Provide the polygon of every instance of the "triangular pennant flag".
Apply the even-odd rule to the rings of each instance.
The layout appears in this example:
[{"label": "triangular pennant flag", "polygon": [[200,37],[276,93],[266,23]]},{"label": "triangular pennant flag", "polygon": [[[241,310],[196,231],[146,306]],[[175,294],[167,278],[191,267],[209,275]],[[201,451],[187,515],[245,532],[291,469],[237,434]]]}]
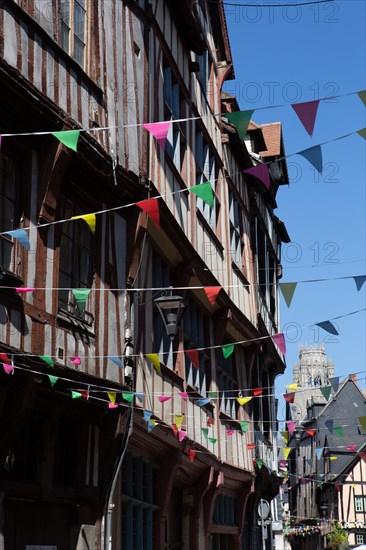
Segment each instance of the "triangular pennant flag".
[{"label": "triangular pennant flag", "polygon": [[32,287],[21,287],[19,288],[15,288],[15,291],[21,294],[22,293],[26,293],[35,291],[36,289]]},{"label": "triangular pennant flag", "polygon": [[72,289],[72,293],[74,297],[76,303],[80,311],[84,310],[87,299],[91,291],[91,289]]},{"label": "triangular pennant flag", "polygon": [[284,299],[288,307],[290,307],[292,300],[297,284],[296,282],[288,282],[284,283],[279,283],[279,286],[282,293]]},{"label": "triangular pennant flag", "polygon": [[358,416],[358,421],[359,421],[362,428],[362,430],[366,432],[366,416],[360,416],[359,418]]},{"label": "triangular pennant flag", "polygon": [[0,353],[0,360],[5,363],[10,364],[10,360],[9,359],[5,353]]},{"label": "triangular pennant flag", "polygon": [[328,401],[331,391],[331,386],[324,386],[326,387],[321,387],[320,390],[324,398]]},{"label": "triangular pennant flag", "polygon": [[178,392],[178,395],[185,401],[187,401],[188,397],[188,396],[187,392]]},{"label": "triangular pennant flag", "polygon": [[362,275],[364,276],[354,276],[353,278],[355,282],[357,289],[357,291],[360,291],[362,287],[366,280],[366,275]]},{"label": "triangular pennant flag", "polygon": [[289,439],[289,435],[287,431],[281,431],[280,433],[284,440],[286,444],[288,443]]},{"label": "triangular pennant flag", "polygon": [[179,430],[179,428],[180,428],[184,418],[184,414],[180,415],[175,414],[174,416],[175,420],[175,424]]},{"label": "triangular pennant flag", "polygon": [[41,359],[49,365],[49,366],[54,367],[54,363],[51,357],[47,356],[39,356],[40,360]]},{"label": "triangular pennant flag", "polygon": [[209,396],[207,397],[213,398],[217,398],[219,394],[219,392],[213,391],[209,391],[207,395]]},{"label": "triangular pennant flag", "polygon": [[186,436],[187,434],[187,432],[183,430],[180,430],[178,434],[178,438],[179,442],[182,442]]},{"label": "triangular pennant flag", "polygon": [[283,355],[286,355],[286,345],[285,340],[284,333],[279,333],[272,336],[271,337],[272,341],[276,344],[280,351]]},{"label": "triangular pennant flag", "polygon": [[150,419],[153,413],[151,410],[144,410],[143,413],[143,417],[144,421],[148,422]]},{"label": "triangular pennant flag", "polygon": [[279,462],[280,467],[283,468],[287,468],[287,461],[283,459],[282,458]]},{"label": "triangular pennant flag", "polygon": [[311,469],[313,465],[313,461],[312,458],[308,458],[307,457],[306,462],[310,467]]},{"label": "triangular pennant flag", "polygon": [[211,207],[215,206],[214,205],[214,195],[211,184],[210,182],[207,182],[191,187],[188,190],[193,193],[198,197],[204,202],[208,204]]},{"label": "triangular pennant flag", "polygon": [[207,297],[211,304],[214,304],[219,293],[222,287],[220,286],[216,286],[218,287],[205,287],[204,290],[207,296]]},{"label": "triangular pennant flag", "polygon": [[357,132],[359,136],[360,135],[363,139],[366,139],[366,127],[362,129]]},{"label": "triangular pennant flag", "polygon": [[148,421],[147,430],[149,434],[152,430],[157,424],[158,423],[154,420],[150,419]]},{"label": "triangular pennant flag", "polygon": [[323,448],[316,448],[315,451],[317,459],[318,460],[320,460],[323,453]]},{"label": "triangular pennant flag", "polygon": [[135,203],[137,207],[144,211],[154,224],[158,227],[160,227],[160,217],[158,199],[156,198],[150,198],[152,199],[148,199]]},{"label": "triangular pennant flag", "polygon": [[200,407],[202,407],[209,403],[210,401],[210,399],[208,398],[201,398],[196,400],[196,404]]},{"label": "triangular pennant flag", "polygon": [[121,359],[117,356],[108,356],[108,360],[109,359],[117,365],[118,367],[123,368],[123,364]]},{"label": "triangular pennant flag", "polygon": [[13,373],[14,370],[14,366],[13,365],[5,364],[3,363],[2,365],[4,370],[6,374],[10,374]]},{"label": "triangular pennant flag", "polygon": [[339,377],[332,377],[334,378],[330,378],[329,381],[331,385],[333,391],[335,394],[338,390],[339,386]]},{"label": "triangular pennant flag", "polygon": [[185,350],[185,352],[194,366],[195,368],[199,369],[200,365],[199,353],[197,350],[193,349],[191,350]]},{"label": "triangular pennant flag", "polygon": [[341,426],[336,426],[335,428],[334,426],[334,431],[339,438],[342,439],[343,437],[343,427]]},{"label": "triangular pennant flag", "polygon": [[208,441],[212,443],[213,444],[214,444],[218,441],[217,440],[216,438],[208,437]]},{"label": "triangular pennant flag", "polygon": [[123,391],[122,394],[122,398],[128,402],[130,403],[133,402],[134,397],[134,393],[132,392],[127,392]]},{"label": "triangular pennant flag", "polygon": [[190,461],[193,462],[195,457],[196,451],[194,450],[189,450],[189,453]]},{"label": "triangular pennant flag", "polygon": [[205,439],[209,438],[208,437],[208,428],[201,428],[202,432],[202,433]]},{"label": "triangular pennant flag", "polygon": [[48,376],[49,380],[52,387],[53,387],[59,378],[57,376],[49,375]]},{"label": "triangular pennant flag", "polygon": [[253,395],[256,397],[260,396],[263,392],[263,388],[259,388],[251,390],[253,391]]},{"label": "triangular pennant flag", "polygon": [[233,435],[234,432],[235,431],[231,429],[227,429],[226,432],[227,435],[229,436]]},{"label": "triangular pennant flag", "polygon": [[260,471],[261,469],[263,464],[263,460],[260,458],[256,458],[254,461],[254,462],[257,466]]},{"label": "triangular pennant flag", "polygon": [[134,394],[137,399],[138,399],[141,404],[143,401],[144,394],[140,392],[135,392],[135,394]]},{"label": "triangular pennant flag", "polygon": [[250,121],[253,114],[254,110],[248,110],[244,111],[239,111],[228,113],[222,113],[228,119],[230,123],[234,125],[241,141],[244,141]]},{"label": "triangular pennant flag", "polygon": [[254,450],[256,448],[256,444],[252,443],[248,443],[247,445],[247,449],[250,450]]},{"label": "triangular pennant flag", "polygon": [[73,220],[77,220],[80,219],[86,222],[93,234],[95,233],[96,223],[96,216],[93,212],[92,214],[88,214],[82,215],[73,216],[69,219]]},{"label": "triangular pennant flag", "polygon": [[290,393],[287,393],[283,395],[284,398],[287,403],[289,403],[289,404],[294,402],[295,394],[294,392]]},{"label": "triangular pennant flag", "polygon": [[325,425],[331,434],[332,432],[333,434],[333,429],[334,421],[332,419],[325,421]]},{"label": "triangular pennant flag", "polygon": [[362,460],[365,462],[366,462],[366,453],[364,452],[359,452],[358,455],[361,459]]},{"label": "triangular pennant flag", "polygon": [[161,148],[164,149],[171,124],[171,121],[163,121],[165,122],[151,123],[146,123],[142,125],[149,133],[151,133],[158,143]]},{"label": "triangular pennant flag", "polygon": [[282,450],[283,448],[283,454],[286,461],[291,451],[291,448],[289,447],[283,447]]},{"label": "triangular pennant flag", "polygon": [[320,145],[315,146],[299,152],[297,153],[307,159],[310,164],[320,173],[322,173],[323,169],[322,149]]},{"label": "triangular pennant flag", "polygon": [[355,489],[355,485],[356,484],[352,483],[350,485],[351,488]]},{"label": "triangular pennant flag", "polygon": [[333,461],[337,460],[338,457],[333,456],[329,457],[330,459],[330,461]]},{"label": "triangular pennant flag", "polygon": [[80,133],[80,130],[72,130],[68,131],[50,132],[55,137],[63,144],[67,147],[75,151],[77,151],[77,146]]},{"label": "triangular pennant flag", "polygon": [[335,327],[329,320],[323,322],[317,323],[314,325],[318,326],[326,331],[331,334],[338,335],[340,335],[339,334]]},{"label": "triangular pennant flag", "polygon": [[214,417],[212,416],[208,416],[207,419],[207,426],[213,426],[215,423]]},{"label": "triangular pennant flag", "polygon": [[233,353],[235,348],[234,344],[226,344],[222,346],[221,347],[224,358],[226,359]]},{"label": "triangular pennant flag", "polygon": [[270,187],[270,176],[268,166],[265,164],[260,164],[248,169],[243,171],[246,173],[255,177],[261,181],[268,190]]},{"label": "triangular pennant flag", "polygon": [[348,445],[346,448],[347,450],[351,452],[355,452],[356,450],[356,445]]},{"label": "triangular pennant flag", "polygon": [[19,243],[23,245],[26,250],[30,250],[30,244],[27,232],[23,229],[19,229],[15,230],[7,231],[5,234],[10,236],[14,238],[19,241]]},{"label": "triangular pennant flag", "polygon": [[315,430],[311,429],[306,429],[305,431],[309,436],[313,437],[315,433]]},{"label": "triangular pennant flag", "polygon": [[87,399],[88,401],[89,397],[89,386],[87,390],[80,390],[80,392],[82,396],[82,398]]},{"label": "triangular pennant flag", "polygon": [[78,356],[70,356],[70,360],[72,364],[76,365],[80,365],[81,363],[81,358]]},{"label": "triangular pennant flag", "polygon": [[362,91],[358,92],[358,95],[361,100],[366,107],[366,90],[364,91]]},{"label": "triangular pennant flag", "polygon": [[117,393],[113,391],[107,391],[107,394],[111,403],[114,404],[115,404],[116,400]]},{"label": "triangular pennant flag", "polygon": [[167,396],[161,395],[157,397],[161,404],[162,403],[166,402],[172,399],[172,396]]},{"label": "triangular pennant flag", "polygon": [[249,421],[239,421],[241,429],[243,433],[247,433],[246,432],[250,424]]},{"label": "triangular pennant flag", "polygon": [[71,395],[72,399],[77,399],[82,398],[82,393],[75,391],[71,391]]},{"label": "triangular pennant flag", "polygon": [[171,425],[174,435],[175,436],[179,435],[178,434],[178,430],[177,426],[173,423]]},{"label": "triangular pennant flag", "polygon": [[120,406],[116,403],[113,403],[109,402],[108,405],[108,409],[116,409]]},{"label": "triangular pennant flag", "polygon": [[239,404],[243,406],[252,400],[252,397],[238,397],[237,400]]},{"label": "triangular pennant flag", "polygon": [[296,421],[286,421],[287,426],[289,435],[292,435],[294,433],[297,423]]},{"label": "triangular pennant flag", "polygon": [[304,127],[309,135],[312,136],[314,128],[315,122],[316,117],[319,104],[319,100],[310,101],[302,103],[292,104],[291,105]]},{"label": "triangular pennant flag", "polygon": [[287,389],[292,391],[296,391],[298,387],[298,385],[299,384],[296,383],[287,385],[286,386]]},{"label": "triangular pennant flag", "polygon": [[159,374],[161,372],[161,368],[159,356],[158,354],[146,354],[146,356],[150,361]]}]

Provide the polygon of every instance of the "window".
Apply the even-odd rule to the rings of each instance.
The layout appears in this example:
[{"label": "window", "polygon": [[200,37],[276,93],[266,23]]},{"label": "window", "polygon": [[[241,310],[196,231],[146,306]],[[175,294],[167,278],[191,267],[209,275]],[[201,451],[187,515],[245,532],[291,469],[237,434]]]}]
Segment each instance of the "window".
[{"label": "window", "polygon": [[236,502],[236,498],[231,496],[222,495],[218,495],[215,501],[215,505],[213,517],[213,524],[223,525],[234,526],[236,525],[235,514]]},{"label": "window", "polygon": [[[187,305],[185,314],[183,319],[184,335],[184,345],[185,349],[190,349],[203,348],[207,347],[207,319],[194,299],[189,296],[185,300]],[[185,353],[186,373],[186,382],[200,393],[204,393],[209,386],[210,382],[210,373],[208,369],[207,358],[204,351],[200,351],[199,356],[200,364],[198,370],[192,363]]]},{"label": "window", "polygon": [[205,94],[210,104],[212,98],[210,98],[211,92],[210,80],[212,64],[211,58],[207,49],[202,55],[196,55],[195,60],[199,66],[199,72],[197,73],[197,77],[201,87],[202,92]]},{"label": "window", "polygon": [[[196,172],[196,185],[207,182],[210,182],[214,192],[216,187],[217,175],[218,174],[214,155],[211,153],[210,148],[203,135],[202,130],[196,131],[195,150]],[[196,203],[198,208],[202,213],[211,228],[215,231],[218,217],[219,205],[216,195],[214,198],[214,204],[212,207],[198,197]]]},{"label": "window", "polygon": [[356,540],[356,544],[358,544],[359,545],[364,543],[366,539],[365,536],[366,535],[360,534],[356,534],[355,536]]},{"label": "window", "polygon": [[[63,223],[61,232],[59,267],[59,285],[60,289],[66,289],[59,291],[59,309],[63,310],[80,317],[82,313],[77,308],[71,293],[68,289],[74,289],[91,288],[93,279],[93,235],[86,223],[82,220],[75,220],[75,221]],[[64,198],[62,219],[69,219],[73,216],[85,214],[77,203],[65,198]],[[87,320],[84,312],[83,319]]]},{"label": "window", "polygon": [[61,44],[63,49],[79,64],[84,68],[85,57],[86,39],[85,35],[86,29],[86,0],[61,0]]},{"label": "window", "polygon": [[240,268],[242,267],[243,259],[244,246],[243,235],[243,231],[242,214],[238,203],[233,192],[229,190],[229,207],[230,229],[230,250],[232,261]]},{"label": "window", "polygon": [[321,383],[321,378],[320,374],[317,374],[314,380],[314,385],[316,386],[320,386],[322,382]]},{"label": "window", "polygon": [[[172,369],[173,367],[172,341],[166,332],[163,321],[159,312],[155,306],[154,311],[154,317],[153,321],[154,327],[154,348],[155,352],[161,355],[162,362]],[[158,254],[154,254],[153,261],[153,288],[169,288],[171,285],[171,275],[169,267],[164,263],[162,259]],[[154,295],[153,299],[164,295],[161,291],[159,293]]]},{"label": "window", "polygon": [[237,382],[235,352],[226,359],[223,356],[220,349],[217,355],[217,361],[218,381],[220,393],[220,410],[233,418],[236,418],[236,410]]},{"label": "window", "polygon": [[[170,66],[165,66],[164,71],[164,91],[165,113],[164,120],[168,120],[181,119],[186,117],[185,106],[185,102],[181,94],[180,87],[173,74]],[[182,170],[185,154],[187,147],[185,134],[186,132],[186,121],[171,124],[167,138],[166,151],[179,172]]]},{"label": "window", "polygon": [[[0,232],[15,229],[17,228],[16,217],[16,164],[15,159],[0,153]],[[11,237],[6,235],[0,235],[0,267],[13,271],[13,242]]]},{"label": "window", "polygon": [[123,535],[122,546],[122,550],[153,550],[153,516],[158,507],[154,505],[154,472],[152,464],[140,457],[127,453],[122,468],[122,498],[123,502],[122,511],[122,529]]},{"label": "window", "polygon": [[355,496],[355,511],[358,512],[366,512],[366,497],[360,496]]}]

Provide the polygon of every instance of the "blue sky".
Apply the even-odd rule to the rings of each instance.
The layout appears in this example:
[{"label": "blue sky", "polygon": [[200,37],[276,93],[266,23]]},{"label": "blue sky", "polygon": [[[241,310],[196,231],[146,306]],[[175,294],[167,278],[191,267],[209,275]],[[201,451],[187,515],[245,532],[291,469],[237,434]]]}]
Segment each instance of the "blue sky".
[{"label": "blue sky", "polygon": [[[366,108],[356,94],[320,103],[313,136],[309,137],[290,105],[295,102],[309,101],[327,96],[344,94],[366,89],[365,29],[366,3],[362,0],[338,0],[332,3],[284,8],[225,6],[236,79],[225,86],[226,91],[236,94],[241,110],[282,104],[286,107],[257,110],[252,117],[258,123],[282,121],[286,153],[289,154],[358,130],[366,126]],[[324,170],[319,176],[305,159],[298,155],[288,158],[290,185],[281,187],[278,193],[276,213],[285,223],[293,244],[284,246],[282,263],[284,268],[283,282],[361,275],[366,274],[366,202],[365,191],[366,141],[356,135],[322,146]],[[328,357],[334,360],[336,376],[363,371],[359,376],[361,386],[365,387],[366,333],[365,312],[336,321],[340,336],[332,336],[320,329],[316,330],[313,324],[366,307],[366,283],[360,293],[351,279],[298,284],[290,308],[281,300],[281,325],[287,337],[287,372],[277,379],[277,389],[281,394],[292,379],[292,365],[298,361],[299,344],[325,343]],[[277,2],[289,4],[289,0]]]}]

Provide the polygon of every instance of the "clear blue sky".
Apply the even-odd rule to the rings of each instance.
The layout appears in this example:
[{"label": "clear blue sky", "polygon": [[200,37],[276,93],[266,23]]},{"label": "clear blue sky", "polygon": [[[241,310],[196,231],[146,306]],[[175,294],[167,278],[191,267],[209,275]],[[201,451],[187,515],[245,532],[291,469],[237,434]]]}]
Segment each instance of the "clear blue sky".
[{"label": "clear blue sky", "polygon": [[[362,0],[338,0],[332,3],[284,8],[226,6],[226,14],[236,77],[235,81],[226,83],[225,90],[237,96],[241,110],[280,104],[288,106],[256,111],[252,117],[258,123],[282,121],[286,153],[289,154],[360,129],[366,126],[366,109],[357,95],[320,103],[313,136],[309,136],[289,104],[366,89],[365,29],[366,17],[366,3]],[[283,252],[284,282],[366,274],[365,159],[366,141],[357,135],[322,146],[324,171],[319,177],[304,158],[297,155],[288,159],[290,185],[281,187],[277,196],[278,208],[275,212],[285,223],[293,244],[284,246]],[[325,343],[328,357],[334,360],[336,376],[362,371],[360,385],[365,388],[366,333],[365,312],[338,320],[339,337],[332,336],[320,329],[315,331],[314,323],[366,307],[366,284],[358,293],[354,281],[350,280],[298,284],[290,309],[281,298],[281,329],[287,334],[287,372],[277,379],[277,391],[283,393],[287,384],[292,382],[292,366],[298,359],[299,344]],[[291,0],[277,0],[288,5]],[[284,406],[281,400],[279,417]]]}]

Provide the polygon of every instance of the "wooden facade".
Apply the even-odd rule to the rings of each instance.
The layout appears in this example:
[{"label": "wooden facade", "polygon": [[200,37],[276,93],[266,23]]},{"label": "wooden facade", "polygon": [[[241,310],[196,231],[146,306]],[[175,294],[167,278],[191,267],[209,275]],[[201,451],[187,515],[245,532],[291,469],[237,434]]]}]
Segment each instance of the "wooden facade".
[{"label": "wooden facade", "polygon": [[[259,498],[273,499],[281,479],[276,473],[274,377],[284,371],[284,359],[269,337],[279,332],[278,285],[281,242],[288,241],[286,229],[274,214],[277,186],[286,182],[286,167],[282,153],[267,151],[265,131],[257,126],[250,147],[243,142],[224,114],[239,109],[235,99],[222,92],[222,84],[234,74],[222,3],[163,0],[72,0],[66,1],[6,0],[0,7],[0,130],[1,140],[0,225],[0,360],[14,363],[14,374],[0,373],[0,497],[0,549],[28,547],[141,549],[186,548],[193,549],[260,548],[256,509]],[[185,312],[175,339],[167,338],[154,302],[163,290],[171,287],[184,298]],[[173,120],[164,150],[142,127],[141,123]],[[275,167],[269,191],[260,181],[242,172],[265,160]],[[77,152],[72,151],[47,132],[81,128]],[[135,202],[159,196],[160,227],[135,206]],[[190,187],[210,181],[215,195],[213,208],[188,191]],[[26,227],[30,244],[29,251],[5,232]],[[91,288],[84,310],[78,308],[70,289]],[[263,388],[263,395],[242,407],[235,397],[251,395],[251,388]],[[71,217],[97,212],[95,233],[82,219],[70,221]],[[181,427],[187,435],[180,442],[172,427],[176,415],[184,415]],[[204,287],[223,287],[213,305],[207,298]],[[107,390],[118,393],[118,409],[108,409]],[[120,396],[122,390],[139,393],[130,407]],[[194,366],[184,351],[199,348],[199,365]],[[221,345],[236,344],[233,355],[224,360]],[[156,370],[145,356],[158,353],[161,367]],[[150,432],[143,412],[150,411],[156,426]],[[210,395],[210,402],[200,408],[196,400]],[[22,295],[14,290],[21,286],[36,289]],[[263,459],[263,469],[254,468],[254,457]],[[244,434],[239,421],[249,421],[249,428]],[[70,399],[74,391],[89,399]],[[53,387],[47,375],[59,377]],[[246,449],[249,443],[257,443],[254,451]],[[162,404],[159,395],[172,397]],[[52,358],[53,367],[41,357]]]}]

